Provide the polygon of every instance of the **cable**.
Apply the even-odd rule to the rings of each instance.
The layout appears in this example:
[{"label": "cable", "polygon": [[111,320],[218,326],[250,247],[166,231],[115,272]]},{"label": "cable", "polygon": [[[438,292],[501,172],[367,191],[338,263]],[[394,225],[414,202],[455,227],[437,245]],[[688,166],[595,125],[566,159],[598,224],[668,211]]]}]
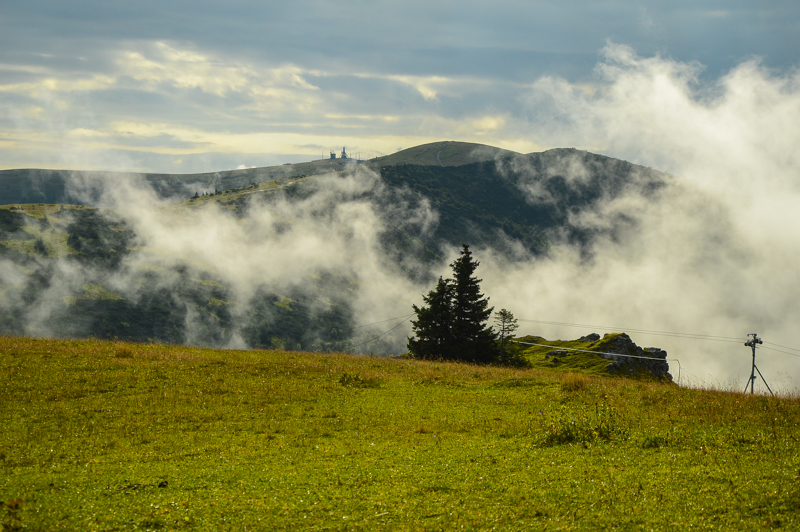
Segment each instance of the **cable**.
[{"label": "cable", "polygon": [[774,345],[778,347],[783,347],[781,348],[788,349],[794,351],[800,352],[800,349],[793,348],[786,346],[781,345],[770,342],[763,342],[770,345]]},{"label": "cable", "polygon": [[414,315],[416,313],[412,313],[407,315],[399,317],[392,318],[380,321],[357,326],[354,328],[361,328],[366,327],[372,325],[379,324],[387,322],[396,320],[397,319],[406,318],[406,319]]},{"label": "cable", "polygon": [[546,324],[587,328],[593,328],[611,330],[627,330],[636,332],[670,336],[683,337],[697,339],[706,339],[722,341],[739,342],[739,338],[719,336],[688,333],[681,333],[657,331],[642,329],[637,329],[625,327],[613,327],[593,325],[575,324],[563,322],[554,322],[538,320],[534,320],[518,319],[521,321]]},{"label": "cable", "polygon": [[357,345],[351,347],[351,349],[354,349],[360,347],[380,338],[380,337],[384,336],[398,327],[410,319],[410,316],[404,320],[399,323],[392,328],[385,332],[367,341]]},{"label": "cable", "polygon": [[616,353],[612,353],[596,351],[591,351],[572,348],[562,347],[543,344],[539,344],[526,342],[522,342],[517,340],[511,340],[512,341],[526,345],[539,346],[544,347],[548,347],[557,350],[562,350],[582,352],[601,355],[609,355],[625,357],[632,358],[637,358],[651,360],[663,360],[655,357],[651,357],[628,355]]},{"label": "cable", "polygon": [[649,334],[664,336],[669,336],[681,338],[717,341],[732,343],[737,343],[742,340],[739,338],[688,333],[681,333],[657,331],[643,329],[639,329],[623,327],[612,327],[593,325],[575,324],[563,322],[555,322],[539,320],[520,319],[518,321],[552,325],[576,327],[593,329],[616,330],[621,330]]},{"label": "cable", "polygon": [[762,346],[758,349],[766,349],[780,353],[800,358],[800,354],[791,353],[772,348],[763,346]]},{"label": "cable", "polygon": [[553,348],[557,350],[563,350],[583,352],[592,354],[616,356],[652,360],[674,361],[678,363],[679,370],[678,373],[678,383],[680,384],[681,380],[682,368],[680,361],[678,359],[674,358],[661,359],[653,357],[648,357],[628,355],[623,354],[592,351],[570,348],[531,343],[518,341],[519,340],[509,339],[520,344],[529,345],[547,347]]}]

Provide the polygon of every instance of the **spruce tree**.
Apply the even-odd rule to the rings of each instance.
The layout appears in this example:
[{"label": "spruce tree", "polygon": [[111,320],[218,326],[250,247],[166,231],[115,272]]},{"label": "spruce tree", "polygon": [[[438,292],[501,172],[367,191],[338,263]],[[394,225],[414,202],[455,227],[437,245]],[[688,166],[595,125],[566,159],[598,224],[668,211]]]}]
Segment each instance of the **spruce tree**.
[{"label": "spruce tree", "polygon": [[494,320],[497,327],[500,338],[500,346],[501,356],[505,357],[507,353],[505,348],[506,340],[511,340],[514,336],[514,332],[518,327],[518,321],[511,312],[506,309],[502,309],[495,315]]},{"label": "spruce tree", "polygon": [[422,298],[427,305],[419,309],[416,305],[412,305],[418,319],[411,321],[416,338],[408,338],[408,349],[416,358],[427,359],[452,359],[452,312],[453,292],[451,282],[440,277],[436,288]]},{"label": "spruce tree", "polygon": [[456,352],[456,358],[467,361],[485,363],[493,362],[498,356],[495,344],[496,336],[491,327],[486,325],[493,311],[493,307],[488,307],[489,299],[481,293],[479,283],[483,280],[473,276],[480,263],[474,260],[467,244],[463,244],[462,255],[451,264],[454,273],[453,286],[453,326],[454,348]]},{"label": "spruce tree", "polygon": [[451,264],[455,279],[439,279],[437,287],[423,298],[427,306],[420,307],[412,306],[418,318],[411,323],[416,337],[408,339],[408,349],[414,357],[428,359],[460,360],[469,362],[488,363],[497,360],[499,353],[495,344],[496,336],[491,327],[486,326],[493,309],[487,306],[490,299],[481,294],[479,284],[482,280],[475,278],[474,273],[479,263],[473,259],[469,247],[465,244],[460,257]]}]

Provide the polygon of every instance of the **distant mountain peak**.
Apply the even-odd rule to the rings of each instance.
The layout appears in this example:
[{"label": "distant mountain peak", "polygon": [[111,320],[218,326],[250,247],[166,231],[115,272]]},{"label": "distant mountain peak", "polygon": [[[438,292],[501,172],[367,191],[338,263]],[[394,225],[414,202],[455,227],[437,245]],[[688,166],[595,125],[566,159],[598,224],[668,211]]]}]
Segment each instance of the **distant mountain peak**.
[{"label": "distant mountain peak", "polygon": [[519,153],[483,144],[455,141],[438,141],[417,146],[399,151],[393,154],[373,159],[369,164],[379,167],[395,166],[401,164],[412,164],[443,167],[456,166],[495,159],[501,157],[520,155]]}]

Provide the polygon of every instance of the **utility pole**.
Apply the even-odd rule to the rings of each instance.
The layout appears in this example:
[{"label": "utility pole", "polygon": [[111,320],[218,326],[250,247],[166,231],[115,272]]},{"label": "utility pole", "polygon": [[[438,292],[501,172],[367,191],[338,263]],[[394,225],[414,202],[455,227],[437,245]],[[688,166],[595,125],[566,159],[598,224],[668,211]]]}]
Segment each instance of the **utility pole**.
[{"label": "utility pole", "polygon": [[[757,345],[763,343],[761,339],[757,337],[756,333],[746,335],[753,338],[747,341],[744,345],[752,348],[752,363],[751,374],[749,379],[750,393],[754,394],[754,382],[756,379],[755,372],[758,372],[759,375],[769,391],[774,397],[774,394],[769,387],[760,371],[757,367],[755,361]],[[747,384],[744,391],[747,392]]]}]

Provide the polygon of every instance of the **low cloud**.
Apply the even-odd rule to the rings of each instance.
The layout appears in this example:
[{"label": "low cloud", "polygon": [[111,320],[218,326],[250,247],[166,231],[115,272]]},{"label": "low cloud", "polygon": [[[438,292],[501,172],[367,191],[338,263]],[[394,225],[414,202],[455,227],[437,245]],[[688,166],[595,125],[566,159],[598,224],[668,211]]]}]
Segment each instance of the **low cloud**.
[{"label": "low cloud", "polygon": [[[161,199],[137,176],[119,184],[103,173],[75,173],[69,187],[70,194],[102,207],[125,222],[135,234],[134,250],[112,274],[74,266],[67,259],[59,261],[50,283],[59,294],[45,292],[27,312],[28,334],[59,334],[45,327],[49,316],[61,308],[65,297],[80,292],[83,286],[101,279],[105,286],[127,299],[136,300],[142,293],[142,271],[149,272],[147,291],[160,286],[176,298],[185,277],[196,279],[209,278],[225,287],[234,330],[220,336],[228,347],[246,347],[240,332],[249,326],[259,295],[281,294],[288,303],[298,294],[315,305],[329,306],[340,300],[350,312],[354,325],[370,324],[409,314],[411,305],[427,287],[411,281],[404,271],[423,269],[411,256],[398,261],[387,253],[381,239],[388,225],[422,235],[436,225],[436,216],[425,201],[405,201],[410,192],[394,191],[390,199],[378,175],[360,166],[346,175],[321,175],[275,193],[243,196],[245,203],[236,213],[214,202],[192,209],[175,209],[170,201]],[[185,342],[208,343],[207,327],[211,326],[189,301],[175,302],[186,315]],[[376,349],[386,352],[403,352],[409,328],[408,323],[385,336],[379,345],[366,345],[362,350]],[[384,333],[383,328],[368,327],[357,330],[358,338]]]},{"label": "low cloud", "polygon": [[[749,350],[742,345],[749,333],[758,332],[767,347],[788,351],[777,344],[800,349],[796,325],[800,317],[800,278],[795,262],[800,253],[800,155],[795,148],[800,140],[800,77],[796,71],[785,74],[774,73],[754,61],[747,61],[712,83],[700,82],[700,66],[660,57],[639,57],[630,47],[609,44],[598,67],[594,91],[588,92],[561,79],[545,78],[533,85],[528,101],[531,125],[538,135],[560,145],[605,145],[605,153],[676,174],[676,181],[655,199],[647,199],[634,190],[591,211],[577,213],[577,223],[601,228],[621,212],[637,221],[632,230],[594,240],[589,261],[570,246],[556,246],[546,259],[505,265],[489,257],[486,290],[520,317],[545,321],[719,336],[734,340],[727,342],[691,340],[639,333],[637,341],[662,346],[680,360],[687,374],[707,384],[742,387],[749,372]],[[798,357],[763,349],[759,353],[760,368],[772,385],[796,388],[800,362]],[[577,336],[581,329],[528,324],[522,330],[566,338]],[[547,201],[539,190],[528,188],[531,201]],[[579,181],[583,172],[579,165],[564,169]]]}]

